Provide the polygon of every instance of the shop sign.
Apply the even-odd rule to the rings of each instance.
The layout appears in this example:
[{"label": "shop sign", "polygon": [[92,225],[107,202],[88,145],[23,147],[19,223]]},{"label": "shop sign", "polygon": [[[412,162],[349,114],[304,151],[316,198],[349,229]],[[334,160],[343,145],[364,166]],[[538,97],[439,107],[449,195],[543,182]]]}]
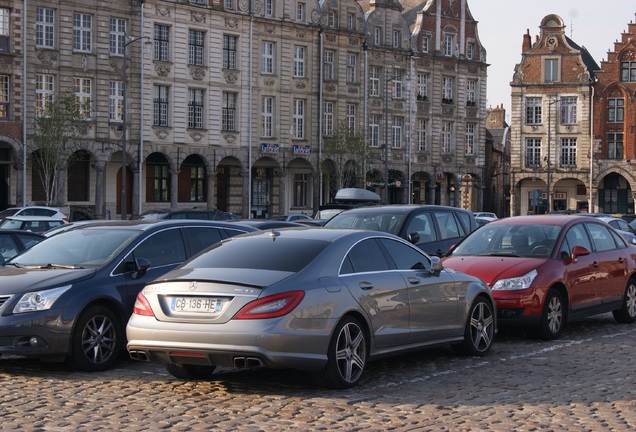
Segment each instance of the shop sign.
[{"label": "shop sign", "polygon": [[278,154],[279,152],[279,144],[270,144],[262,143],[261,146],[260,152],[266,154]]},{"label": "shop sign", "polygon": [[310,147],[308,146],[293,145],[293,154],[306,155],[310,154]]}]

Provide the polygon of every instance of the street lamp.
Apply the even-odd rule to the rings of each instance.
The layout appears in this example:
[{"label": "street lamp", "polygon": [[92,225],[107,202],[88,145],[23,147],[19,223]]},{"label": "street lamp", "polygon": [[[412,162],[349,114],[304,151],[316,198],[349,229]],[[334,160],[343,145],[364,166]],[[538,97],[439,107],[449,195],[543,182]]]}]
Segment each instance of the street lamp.
[{"label": "street lamp", "polygon": [[385,79],[384,88],[385,103],[384,110],[385,123],[384,134],[385,135],[384,140],[384,189],[383,193],[384,197],[384,203],[389,205],[388,186],[389,188],[388,169],[388,93],[388,82],[393,79],[393,75],[389,78]]},{"label": "street lamp", "polygon": [[136,38],[129,38],[125,35],[126,42],[123,47],[122,84],[123,101],[122,120],[122,156],[121,179],[121,194],[120,198],[121,204],[121,219],[126,221],[127,211],[126,180],[126,172],[127,140],[126,136],[127,130],[127,87],[126,83],[127,55],[127,49],[128,45],[141,40],[146,40],[146,44],[151,44],[150,38],[148,36],[144,36]]},{"label": "street lamp", "polygon": [[551,182],[551,119],[552,105],[559,102],[558,96],[554,98],[549,97],[548,104],[548,126],[547,149],[547,192],[548,208],[547,212],[550,213],[553,211],[552,205]]},{"label": "street lamp", "polygon": [[390,76],[386,77],[384,83],[384,121],[385,119],[384,135],[384,192],[383,192],[385,204],[389,204],[389,196],[388,192],[389,184],[388,156],[389,143],[388,136],[388,118],[389,114],[388,109],[388,83],[395,80],[396,75],[391,74]]}]

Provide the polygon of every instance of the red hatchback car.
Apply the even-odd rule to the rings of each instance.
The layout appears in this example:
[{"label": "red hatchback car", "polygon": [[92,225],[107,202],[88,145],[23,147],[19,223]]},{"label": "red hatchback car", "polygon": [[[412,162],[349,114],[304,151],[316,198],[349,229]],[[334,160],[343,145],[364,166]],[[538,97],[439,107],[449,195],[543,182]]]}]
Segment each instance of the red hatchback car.
[{"label": "red hatchback car", "polygon": [[499,326],[532,326],[543,339],[557,339],[568,321],[611,311],[619,324],[636,322],[636,247],[625,242],[621,235],[603,221],[577,216],[545,216],[512,217],[491,222],[470,234],[443,259],[444,266],[481,278],[490,286],[496,303]]}]

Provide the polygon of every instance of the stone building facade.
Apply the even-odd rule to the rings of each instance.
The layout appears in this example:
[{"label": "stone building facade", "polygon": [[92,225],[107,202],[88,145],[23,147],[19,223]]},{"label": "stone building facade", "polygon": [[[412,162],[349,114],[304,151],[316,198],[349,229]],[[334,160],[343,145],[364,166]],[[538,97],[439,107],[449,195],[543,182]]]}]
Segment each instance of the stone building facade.
[{"label": "stone building facade", "polygon": [[[330,201],[338,187],[359,186],[376,191],[391,203],[436,203],[481,210],[485,186],[486,55],[466,0],[401,1],[393,0],[145,0],[28,0],[25,12],[22,0],[0,0],[1,19],[0,69],[6,108],[0,122],[0,206],[34,203],[42,197],[39,182],[24,151],[33,127],[37,107],[50,95],[69,90],[92,105],[88,134],[77,139],[77,153],[60,184],[59,202],[90,217],[119,217],[124,196],[127,216],[158,208],[213,207],[245,217],[265,217],[287,213],[313,213],[320,204]],[[360,164],[352,158],[348,163],[359,174],[350,185],[334,181],[339,163],[323,154],[325,140],[332,135],[339,121],[344,121],[350,131],[363,135],[374,156]],[[25,17],[29,35],[23,39]]]},{"label": "stone building facade", "polygon": [[636,163],[636,24],[632,19],[613,44],[613,49],[608,51],[606,60],[600,62],[600,70],[595,73],[594,98],[594,111],[593,135],[594,139],[593,190],[593,201],[598,212],[631,214],[635,213],[634,204],[634,192],[636,188],[636,177],[635,173]]},{"label": "stone building facade", "polygon": [[564,21],[558,15],[546,15],[540,23],[540,33],[533,42],[529,30],[523,37],[521,62],[516,66],[511,88],[511,187],[510,215],[567,211],[588,211],[591,181],[590,172],[591,127],[594,74],[599,68],[586,49],[580,46],[566,36]]}]

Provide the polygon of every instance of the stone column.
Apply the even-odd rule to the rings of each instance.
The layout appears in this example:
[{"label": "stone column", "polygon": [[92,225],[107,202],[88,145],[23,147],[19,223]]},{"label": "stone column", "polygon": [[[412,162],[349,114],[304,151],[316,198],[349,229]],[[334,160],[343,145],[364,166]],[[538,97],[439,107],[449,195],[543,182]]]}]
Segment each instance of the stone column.
[{"label": "stone column", "polygon": [[427,204],[435,204],[436,200],[436,189],[437,185],[435,180],[433,177],[426,185],[430,192],[429,197],[429,202],[425,203]]},{"label": "stone column", "polygon": [[60,170],[58,174],[57,185],[56,184],[57,190],[57,202],[59,206],[63,207],[68,206],[67,197],[67,190],[66,183],[68,168],[66,165],[64,168]]},{"label": "stone column", "polygon": [[132,179],[132,208],[128,210],[131,215],[134,216],[139,214],[139,206],[141,198],[139,194],[139,186],[141,181],[139,165],[135,163],[129,165],[130,168],[133,174]]},{"label": "stone column", "polygon": [[92,166],[95,171],[95,213],[96,217],[100,218],[104,218],[105,214],[104,201],[104,183],[105,161],[98,161]]},{"label": "stone column", "polygon": [[216,202],[215,177],[215,170],[206,169],[206,189],[207,195],[206,193],[207,208],[217,208]]},{"label": "stone column", "polygon": [[[22,162],[22,160],[14,162],[14,168],[16,171],[16,177],[15,194],[16,192],[15,199],[15,204],[18,206],[24,206],[27,204],[24,202],[22,202],[23,190],[22,185],[23,187],[23,180],[27,174],[26,166]],[[10,200],[9,204],[13,204]],[[17,152],[15,155],[18,156]],[[9,196],[9,201],[11,198]]]},{"label": "stone column", "polygon": [[250,178],[248,170],[241,170],[240,175],[242,178],[242,192],[243,202],[241,216],[243,218],[252,218],[252,215],[248,213],[249,206],[248,203],[250,202],[249,191],[251,190],[249,186],[249,182]]},{"label": "stone column", "polygon": [[177,208],[178,200],[178,179],[179,169],[170,169],[171,178],[170,187],[170,206],[173,210]]},{"label": "stone column", "polygon": [[514,185],[511,185],[510,192],[510,216],[515,216],[519,215],[519,211],[517,209],[517,205],[518,193],[517,191],[518,187]]},{"label": "stone column", "polygon": [[[284,214],[287,207],[286,204],[286,185],[285,187],[286,180],[286,176],[284,167],[278,174],[279,184],[279,202],[278,211],[280,215]],[[270,208],[270,218],[273,217],[273,204]]]}]

